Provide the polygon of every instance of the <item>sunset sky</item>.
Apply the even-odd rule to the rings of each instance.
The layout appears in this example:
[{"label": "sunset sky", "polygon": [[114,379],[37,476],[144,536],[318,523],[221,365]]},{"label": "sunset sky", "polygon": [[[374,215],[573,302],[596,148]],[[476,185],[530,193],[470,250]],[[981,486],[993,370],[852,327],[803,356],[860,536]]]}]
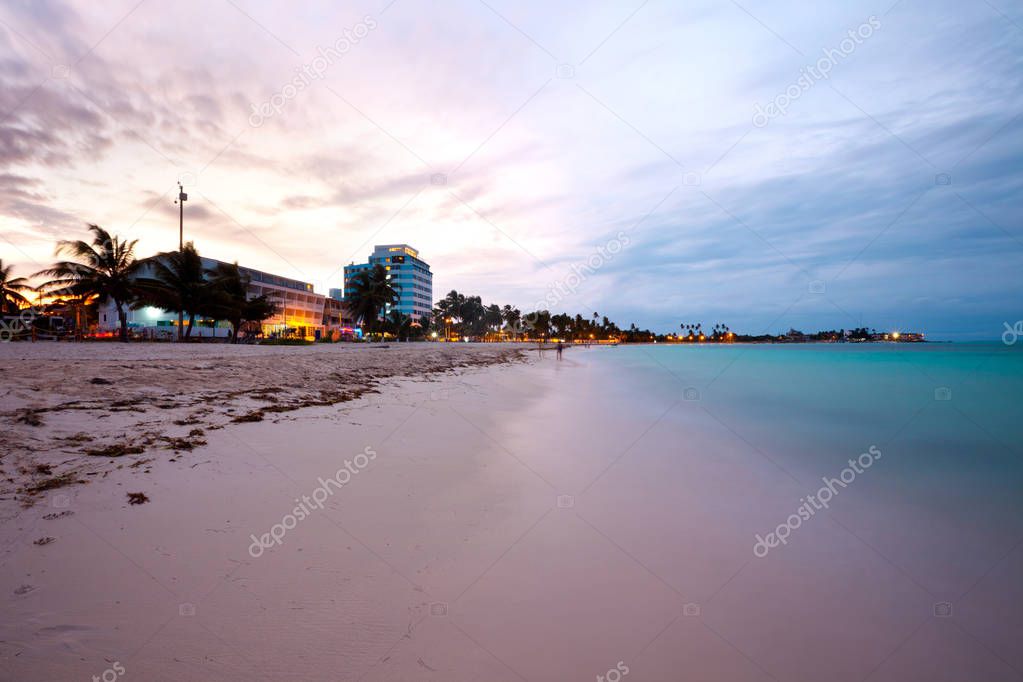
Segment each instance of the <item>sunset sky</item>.
[{"label": "sunset sky", "polygon": [[[24,0],[0,4],[0,257],[25,276],[51,262],[56,239],[84,237],[87,222],[139,240],[139,255],[177,248],[176,181],[186,183],[185,233],[205,255],[313,282],[319,292],[341,285],[341,266],[365,259],[376,243],[408,242],[433,266],[435,300],[452,288],[529,311],[553,293],[552,311],[607,314],[618,322],[672,332],[685,320],[753,332],[859,326],[924,331],[932,338],[991,339],[1023,316],[1023,87],[1023,7],[1007,1],[915,0],[837,3],[634,0],[550,2],[482,0],[286,3],[245,0],[61,2]],[[767,106],[781,96],[788,101],[784,114]]]}]

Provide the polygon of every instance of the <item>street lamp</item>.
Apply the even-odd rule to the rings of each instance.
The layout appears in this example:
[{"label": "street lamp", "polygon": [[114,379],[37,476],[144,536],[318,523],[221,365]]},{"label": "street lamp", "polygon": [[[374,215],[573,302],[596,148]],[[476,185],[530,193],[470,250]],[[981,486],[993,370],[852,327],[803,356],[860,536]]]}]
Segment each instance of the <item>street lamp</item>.
[{"label": "street lamp", "polygon": [[[180,181],[178,183],[179,191],[178,198],[176,202],[179,206],[179,254],[183,253],[183,208],[184,202],[188,199],[187,194],[183,191],[183,187]],[[178,329],[178,342],[182,341],[183,335],[183,310],[179,310]]]}]

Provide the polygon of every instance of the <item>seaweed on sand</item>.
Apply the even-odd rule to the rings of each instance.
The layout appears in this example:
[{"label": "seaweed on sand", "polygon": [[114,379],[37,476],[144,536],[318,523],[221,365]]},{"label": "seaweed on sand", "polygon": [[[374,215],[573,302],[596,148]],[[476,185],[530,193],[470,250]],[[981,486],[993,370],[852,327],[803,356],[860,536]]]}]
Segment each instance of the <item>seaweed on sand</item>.
[{"label": "seaweed on sand", "polygon": [[149,501],[148,496],[143,492],[132,492],[127,494],[129,504],[134,505],[144,504]]},{"label": "seaweed on sand", "polygon": [[144,451],[144,447],[137,445],[129,445],[118,443],[103,447],[86,450],[85,455],[101,457],[109,457],[113,458],[133,454],[140,454]]},{"label": "seaweed on sand", "polygon": [[25,492],[30,495],[34,495],[40,492],[59,488],[74,484],[78,482],[78,480],[73,472],[69,472],[58,476],[46,479],[25,487]]},{"label": "seaweed on sand", "polygon": [[41,426],[43,422],[40,416],[40,411],[32,408],[24,408],[19,411],[15,421],[32,426]]}]

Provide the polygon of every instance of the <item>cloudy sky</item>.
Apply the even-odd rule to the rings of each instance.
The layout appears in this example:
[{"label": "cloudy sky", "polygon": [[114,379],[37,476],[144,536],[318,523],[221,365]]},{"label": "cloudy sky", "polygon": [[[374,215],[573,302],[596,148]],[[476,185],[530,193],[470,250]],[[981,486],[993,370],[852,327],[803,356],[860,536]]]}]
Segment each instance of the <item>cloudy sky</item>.
[{"label": "cloudy sky", "polygon": [[59,2],[6,0],[0,10],[0,257],[26,275],[52,260],[55,239],[83,237],[87,221],[138,240],[141,255],[177,247],[176,181],[186,184],[186,235],[206,255],[313,282],[319,292],[340,285],[340,266],[366,257],[375,243],[409,242],[433,265],[436,299],[452,288],[521,307],[607,314],[620,322],[669,331],[685,320],[755,332],[859,326],[926,331],[932,338],[995,338],[1023,314],[1023,117],[1023,7],[1007,0],[890,0],[817,3],[746,0],[645,1],[399,0],[282,3],[250,0]]}]

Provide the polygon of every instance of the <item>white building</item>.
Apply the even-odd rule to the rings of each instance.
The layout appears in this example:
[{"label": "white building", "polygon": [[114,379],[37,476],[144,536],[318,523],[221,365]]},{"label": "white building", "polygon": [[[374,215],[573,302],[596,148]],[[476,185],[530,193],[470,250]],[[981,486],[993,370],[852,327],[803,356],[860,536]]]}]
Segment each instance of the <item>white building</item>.
[{"label": "white building", "polygon": [[[290,334],[310,338],[336,327],[337,311],[332,315],[325,315],[326,297],[313,291],[313,284],[264,272],[239,265],[239,271],[250,278],[248,290],[249,299],[265,295],[278,306],[276,314],[262,323],[263,334]],[[145,307],[138,310],[128,310],[128,324],[130,329],[156,332],[165,331],[175,336],[179,314],[152,307]],[[230,328],[227,323],[197,319],[191,335],[195,337],[228,336]],[[116,331],[120,327],[115,305],[111,300],[105,305],[99,307],[99,331]],[[208,258],[202,258],[204,269],[211,270],[223,262]],[[140,277],[151,277],[152,273],[143,268]],[[340,326],[347,321],[340,318]]]}]

